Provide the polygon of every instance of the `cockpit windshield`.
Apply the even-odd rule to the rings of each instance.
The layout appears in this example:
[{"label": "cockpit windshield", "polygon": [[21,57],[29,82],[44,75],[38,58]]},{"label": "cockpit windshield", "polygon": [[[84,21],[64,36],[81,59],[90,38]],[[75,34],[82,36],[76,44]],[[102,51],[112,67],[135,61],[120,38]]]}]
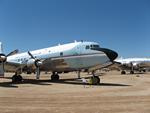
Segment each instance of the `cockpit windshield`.
[{"label": "cockpit windshield", "polygon": [[100,46],[95,44],[96,45],[88,45],[87,44],[86,49],[96,48],[100,48]]},{"label": "cockpit windshield", "polygon": [[99,48],[99,45],[90,45],[91,48]]}]

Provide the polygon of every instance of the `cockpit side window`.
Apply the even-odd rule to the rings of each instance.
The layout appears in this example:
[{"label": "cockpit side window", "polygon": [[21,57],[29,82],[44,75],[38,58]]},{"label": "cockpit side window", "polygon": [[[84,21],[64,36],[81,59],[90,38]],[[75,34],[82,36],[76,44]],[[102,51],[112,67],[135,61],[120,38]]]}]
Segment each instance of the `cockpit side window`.
[{"label": "cockpit side window", "polygon": [[86,49],[89,49],[91,47],[88,45],[87,44]]}]

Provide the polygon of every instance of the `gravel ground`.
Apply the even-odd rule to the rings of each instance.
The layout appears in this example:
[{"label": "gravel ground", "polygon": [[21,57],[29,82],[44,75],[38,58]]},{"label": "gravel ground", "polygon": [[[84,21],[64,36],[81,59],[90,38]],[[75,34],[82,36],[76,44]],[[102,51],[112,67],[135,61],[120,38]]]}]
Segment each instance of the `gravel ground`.
[{"label": "gravel ground", "polygon": [[[49,80],[50,75],[41,73],[41,80],[35,80],[35,75],[27,75],[23,74],[24,81],[19,84],[12,84],[10,79],[11,75],[10,73],[6,73],[6,78],[0,79],[0,113],[150,113],[150,73],[144,74],[124,75],[120,75],[119,72],[112,71],[107,73],[99,74],[101,79],[101,84],[93,86],[87,85],[84,86],[80,80],[76,79],[77,75],[76,73],[61,74],[60,78],[62,79],[59,82],[55,83]],[[86,77],[91,76],[84,73],[82,73],[82,77]]]}]

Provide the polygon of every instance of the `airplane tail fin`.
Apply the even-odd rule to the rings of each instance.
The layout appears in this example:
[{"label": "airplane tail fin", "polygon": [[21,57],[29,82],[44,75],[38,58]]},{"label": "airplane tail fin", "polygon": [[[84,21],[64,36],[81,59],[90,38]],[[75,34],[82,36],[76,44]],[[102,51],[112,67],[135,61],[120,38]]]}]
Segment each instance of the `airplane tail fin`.
[{"label": "airplane tail fin", "polygon": [[6,57],[3,53],[3,49],[1,41],[0,44],[0,78],[4,77],[4,63],[6,59]]},{"label": "airplane tail fin", "polygon": [[0,44],[0,54],[3,53],[3,46],[1,41]]}]

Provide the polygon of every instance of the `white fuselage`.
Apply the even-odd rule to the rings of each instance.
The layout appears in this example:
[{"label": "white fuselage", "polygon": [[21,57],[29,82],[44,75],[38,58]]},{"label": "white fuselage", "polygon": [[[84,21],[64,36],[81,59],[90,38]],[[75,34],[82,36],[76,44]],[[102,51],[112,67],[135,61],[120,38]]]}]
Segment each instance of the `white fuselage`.
[{"label": "white fuselage", "polygon": [[128,58],[124,59],[120,58],[122,59],[117,59],[114,61],[121,63],[122,66],[125,66],[121,68],[127,68],[131,69],[132,66],[134,70],[135,69],[140,70],[141,68],[145,69],[146,68],[150,68],[150,58]]},{"label": "white fuselage", "polygon": [[[91,50],[90,47],[99,47],[98,43],[92,42],[74,42],[76,43],[72,43],[61,45],[56,46],[42,49],[31,51],[30,52],[35,58],[40,60],[42,61],[42,65],[40,66],[41,70],[52,71],[66,71],[77,70],[85,68],[89,68],[94,66],[108,64],[106,63],[111,62],[109,57],[104,52],[100,51]],[[29,52],[23,52],[25,53],[21,53],[10,56],[7,57],[7,62],[5,66],[5,70],[10,71],[16,71],[21,68],[27,67],[31,68],[30,65],[28,67],[28,64],[32,64],[34,65],[34,61],[28,53]],[[15,64],[13,65],[8,65],[10,64]]]}]

